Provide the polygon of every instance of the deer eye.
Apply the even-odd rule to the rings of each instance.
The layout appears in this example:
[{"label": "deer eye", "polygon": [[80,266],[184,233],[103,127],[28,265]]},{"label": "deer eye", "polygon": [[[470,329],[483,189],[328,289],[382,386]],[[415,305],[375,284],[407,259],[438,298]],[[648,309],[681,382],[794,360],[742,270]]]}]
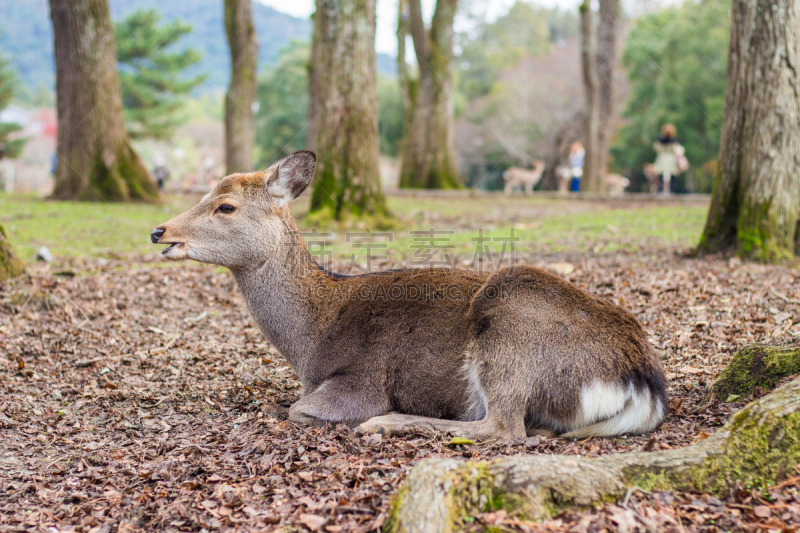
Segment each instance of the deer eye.
[{"label": "deer eye", "polygon": [[222,204],[216,209],[215,213],[218,213],[229,214],[234,212],[236,208],[233,206],[229,204]]}]

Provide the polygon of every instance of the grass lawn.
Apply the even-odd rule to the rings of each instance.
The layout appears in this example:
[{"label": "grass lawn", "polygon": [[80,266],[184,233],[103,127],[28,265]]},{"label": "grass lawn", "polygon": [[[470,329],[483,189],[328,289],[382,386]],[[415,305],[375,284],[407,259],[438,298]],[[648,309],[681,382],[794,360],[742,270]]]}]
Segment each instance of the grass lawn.
[{"label": "grass lawn", "polygon": [[[393,256],[394,260],[423,256],[433,240],[422,232],[412,236],[411,231],[434,231],[435,246],[452,246],[446,252],[467,260],[477,246],[474,240],[482,233],[491,251],[499,253],[510,237],[519,238],[514,247],[530,254],[565,253],[575,254],[592,253],[597,254],[621,251],[635,252],[641,246],[660,248],[686,248],[697,244],[707,211],[707,203],[695,200],[646,201],[642,200],[589,201],[572,199],[507,197],[494,195],[464,198],[430,198],[389,197],[389,207],[401,222],[391,236],[368,236],[351,234],[368,229],[355,227],[318,228],[319,232],[332,234],[323,238],[324,246],[337,257],[344,258],[353,252],[362,257],[367,251],[366,242],[381,243],[371,254]],[[65,202],[43,200],[32,195],[0,194],[0,224],[4,225],[17,255],[27,261],[31,260],[39,247],[46,246],[58,257],[135,257],[160,251],[149,242],[149,233],[155,226],[184,211],[198,201],[200,195],[171,195],[160,205]],[[304,221],[307,205],[307,195],[292,206],[301,230],[307,231]]]}]

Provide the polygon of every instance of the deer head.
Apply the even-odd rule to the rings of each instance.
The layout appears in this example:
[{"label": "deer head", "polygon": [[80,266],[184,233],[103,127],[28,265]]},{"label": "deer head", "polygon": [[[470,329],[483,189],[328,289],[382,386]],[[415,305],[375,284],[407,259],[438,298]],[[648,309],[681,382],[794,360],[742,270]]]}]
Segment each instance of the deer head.
[{"label": "deer head", "polygon": [[151,234],[151,242],[170,245],[161,254],[169,260],[191,259],[235,269],[246,269],[257,266],[278,252],[285,240],[283,236],[295,226],[288,223],[291,218],[287,204],[301,195],[313,177],[316,159],[314,152],[302,151],[290,155],[264,171],[229,175],[223,179],[191,209],[154,229]]}]

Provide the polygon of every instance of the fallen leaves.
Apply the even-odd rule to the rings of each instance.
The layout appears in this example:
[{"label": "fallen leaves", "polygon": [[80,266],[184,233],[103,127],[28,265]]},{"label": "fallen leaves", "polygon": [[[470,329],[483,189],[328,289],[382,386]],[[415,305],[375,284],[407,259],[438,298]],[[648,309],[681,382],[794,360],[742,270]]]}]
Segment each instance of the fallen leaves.
[{"label": "fallen leaves", "polygon": [[[255,327],[229,274],[198,265],[132,267],[129,260],[71,264],[75,277],[54,277],[44,272],[0,286],[0,531],[17,529],[104,530],[121,532],[221,530],[373,531],[383,525],[390,498],[410,469],[424,457],[468,457],[477,460],[534,453],[597,456],[610,453],[678,448],[710,435],[740,406],[722,402],[702,403],[713,380],[739,345],[768,339],[774,343],[796,343],[790,321],[800,313],[800,306],[775,295],[769,286],[783,287],[782,297],[797,299],[800,276],[790,269],[719,261],[698,261],[644,251],[640,255],[520,257],[528,263],[570,263],[575,269],[568,274],[574,283],[635,313],[660,353],[669,378],[670,414],[662,427],[650,435],[568,441],[549,435],[532,436],[518,443],[469,443],[446,436],[407,437],[357,436],[349,427],[301,428],[286,421],[289,406],[300,396],[299,385],[290,367]],[[476,531],[490,524],[510,530],[637,531],[647,528],[638,515],[658,530],[755,529],[754,524],[780,524],[788,531],[799,523],[796,483],[761,489],[746,489],[722,502],[705,495],[657,493],[633,497],[626,507],[613,502],[589,510],[567,511],[540,526],[499,512],[475,518]],[[20,308],[32,293],[64,304]],[[769,495],[770,516],[759,516],[765,490]],[[18,304],[10,303],[14,294],[23,294]]]}]

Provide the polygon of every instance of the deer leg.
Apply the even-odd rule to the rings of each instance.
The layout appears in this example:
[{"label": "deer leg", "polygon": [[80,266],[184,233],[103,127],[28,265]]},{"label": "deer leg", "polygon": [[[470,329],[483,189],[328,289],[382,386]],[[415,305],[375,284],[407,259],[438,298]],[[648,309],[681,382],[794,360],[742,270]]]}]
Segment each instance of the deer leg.
[{"label": "deer leg", "polygon": [[520,414],[519,423],[512,426],[490,416],[482,420],[476,421],[462,421],[430,418],[421,416],[398,414],[390,414],[372,418],[359,425],[357,430],[366,433],[378,433],[388,435],[398,435],[418,433],[424,434],[435,433],[446,433],[476,441],[484,441],[492,439],[512,440],[518,438],[524,438],[526,434],[523,418]]},{"label": "deer leg", "polygon": [[364,390],[355,379],[351,379],[346,376],[328,380],[310,394],[304,396],[289,408],[289,420],[301,425],[323,426],[329,423],[333,424],[342,423],[354,426],[380,414],[386,413],[389,409],[388,402],[384,395],[377,392]]}]

